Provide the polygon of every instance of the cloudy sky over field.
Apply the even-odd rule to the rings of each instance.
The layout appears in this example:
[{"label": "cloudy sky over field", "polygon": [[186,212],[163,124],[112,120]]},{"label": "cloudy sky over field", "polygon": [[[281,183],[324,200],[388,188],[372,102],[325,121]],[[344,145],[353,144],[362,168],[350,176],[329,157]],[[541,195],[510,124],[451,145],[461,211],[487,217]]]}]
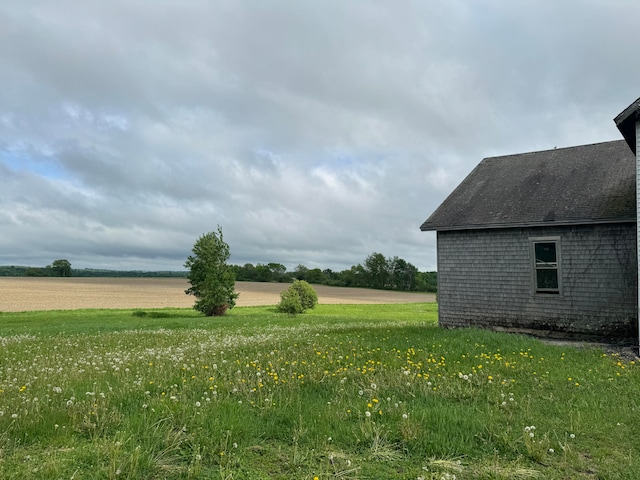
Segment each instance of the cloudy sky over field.
[{"label": "cloudy sky over field", "polygon": [[179,270],[198,236],[221,225],[235,264],[279,262],[292,269],[298,264],[340,270],[361,262],[372,252],[401,257],[425,271],[436,268],[435,233],[421,233],[418,227],[483,157],[620,139],[612,119],[640,95],[637,31],[640,5],[636,0],[352,1],[219,1],[189,0],[29,1],[0,0],[0,265],[45,265],[58,258],[70,259],[72,266],[122,269]]}]

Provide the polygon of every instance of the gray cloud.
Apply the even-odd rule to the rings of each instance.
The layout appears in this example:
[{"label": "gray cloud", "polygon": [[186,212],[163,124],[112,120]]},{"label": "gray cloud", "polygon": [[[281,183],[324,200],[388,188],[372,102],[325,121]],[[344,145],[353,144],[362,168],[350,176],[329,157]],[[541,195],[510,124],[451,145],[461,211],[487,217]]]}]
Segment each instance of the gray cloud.
[{"label": "gray cloud", "polygon": [[222,225],[234,262],[304,264],[310,267],[348,268],[374,251],[404,258],[424,270],[435,268],[435,235],[418,232],[419,225],[483,157],[620,138],[611,119],[640,95],[635,81],[640,72],[631,36],[640,6],[625,0],[610,2],[568,0],[543,4],[533,1],[398,2],[182,1],[0,2],[0,264],[46,264],[57,258],[67,258],[77,267],[180,269],[197,236]]}]

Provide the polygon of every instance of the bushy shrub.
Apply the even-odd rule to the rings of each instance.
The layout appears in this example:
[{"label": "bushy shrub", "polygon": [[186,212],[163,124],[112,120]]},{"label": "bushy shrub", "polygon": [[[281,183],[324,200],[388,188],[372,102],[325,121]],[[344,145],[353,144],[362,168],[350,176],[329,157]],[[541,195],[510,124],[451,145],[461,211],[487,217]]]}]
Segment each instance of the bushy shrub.
[{"label": "bushy shrub", "polygon": [[294,314],[303,313],[304,311],[301,301],[299,293],[295,290],[290,288],[280,293],[281,301],[277,306],[277,310],[282,313]]},{"label": "bushy shrub", "polygon": [[308,309],[312,309],[317,305],[318,299],[316,291],[308,282],[301,280],[295,280],[289,288],[281,293],[281,300],[277,307],[278,312],[293,314],[303,313]]}]

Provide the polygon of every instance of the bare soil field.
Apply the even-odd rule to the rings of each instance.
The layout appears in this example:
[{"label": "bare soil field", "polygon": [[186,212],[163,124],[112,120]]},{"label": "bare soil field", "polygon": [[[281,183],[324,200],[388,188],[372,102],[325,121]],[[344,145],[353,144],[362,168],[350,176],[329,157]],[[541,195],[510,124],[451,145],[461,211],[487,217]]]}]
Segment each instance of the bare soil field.
[{"label": "bare soil field", "polygon": [[[68,310],[88,308],[139,308],[192,307],[195,297],[186,295],[184,291],[189,285],[186,279],[172,278],[44,278],[22,277],[0,277],[0,311]],[[318,295],[320,304],[378,304],[435,302],[435,294],[385,291],[368,289],[333,287],[314,285]],[[240,293],[236,306],[276,305],[280,299],[280,292],[287,288],[289,284],[250,282],[236,282],[236,291]]]}]

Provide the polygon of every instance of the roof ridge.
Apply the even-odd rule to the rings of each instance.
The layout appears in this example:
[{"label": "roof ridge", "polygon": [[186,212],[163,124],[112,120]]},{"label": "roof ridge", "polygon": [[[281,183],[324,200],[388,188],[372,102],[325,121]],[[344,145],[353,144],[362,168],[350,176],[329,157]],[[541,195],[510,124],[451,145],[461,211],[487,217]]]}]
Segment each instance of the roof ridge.
[{"label": "roof ridge", "polygon": [[551,148],[542,150],[528,151],[508,154],[485,157],[483,160],[487,159],[498,158],[510,157],[523,155],[538,154],[557,151],[562,151],[572,149],[582,148],[587,147],[592,147],[606,144],[625,143],[625,139],[619,139],[617,140],[613,140],[597,142],[586,144],[577,145]]}]

